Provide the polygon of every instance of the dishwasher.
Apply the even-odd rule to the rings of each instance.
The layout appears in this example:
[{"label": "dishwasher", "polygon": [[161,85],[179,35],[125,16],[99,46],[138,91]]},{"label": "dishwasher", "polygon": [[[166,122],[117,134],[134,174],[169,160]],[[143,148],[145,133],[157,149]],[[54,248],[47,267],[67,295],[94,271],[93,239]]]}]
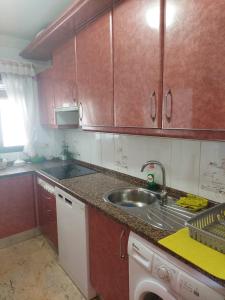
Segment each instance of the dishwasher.
[{"label": "dishwasher", "polygon": [[89,260],[89,250],[88,227],[88,217],[87,206],[83,203],[57,187],[55,189],[56,196],[57,212],[58,234],[59,262],[61,266],[84,296],[88,299],[94,298],[96,294],[90,283]]}]

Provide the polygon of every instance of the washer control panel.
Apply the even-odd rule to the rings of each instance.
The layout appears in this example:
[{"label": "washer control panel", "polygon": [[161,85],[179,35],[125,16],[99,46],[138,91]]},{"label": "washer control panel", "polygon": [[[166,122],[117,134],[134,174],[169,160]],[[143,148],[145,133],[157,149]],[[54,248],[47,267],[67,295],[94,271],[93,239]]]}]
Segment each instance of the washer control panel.
[{"label": "washer control panel", "polygon": [[182,297],[181,299],[184,300],[225,300],[225,296],[223,296],[206,285],[202,283],[176,267],[175,265],[169,262],[156,253],[154,253],[152,269],[152,275],[159,280],[166,286],[174,291]]},{"label": "washer control panel", "polygon": [[159,256],[155,254],[154,253],[153,263],[152,274],[155,278],[159,279],[175,290],[176,289],[176,285],[178,274],[178,270],[173,266],[175,265],[171,264],[170,263]]},{"label": "washer control panel", "polygon": [[181,271],[179,274],[178,279],[178,284],[177,291],[181,296],[182,294],[182,299],[187,300],[191,300],[189,299],[196,300],[194,299],[203,300],[225,300],[225,296],[223,296],[219,294],[204,284],[203,284],[187,274]]}]

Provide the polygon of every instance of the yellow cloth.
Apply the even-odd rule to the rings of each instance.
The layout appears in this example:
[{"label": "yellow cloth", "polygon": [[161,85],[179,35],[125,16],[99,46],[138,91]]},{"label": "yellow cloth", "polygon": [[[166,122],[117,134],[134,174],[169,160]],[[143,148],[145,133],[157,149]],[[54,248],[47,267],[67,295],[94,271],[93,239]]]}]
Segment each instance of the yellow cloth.
[{"label": "yellow cloth", "polygon": [[197,211],[203,208],[208,206],[208,200],[204,198],[190,194],[186,194],[188,195],[185,197],[180,197],[180,199],[176,201],[176,203],[177,205],[191,209],[193,211]]},{"label": "yellow cloth", "polygon": [[188,228],[183,228],[177,232],[167,237],[160,240],[159,243],[160,244],[174,252],[180,256],[191,262],[195,265],[216,277],[225,280],[225,255],[219,252],[196,241],[190,237],[188,232]]}]

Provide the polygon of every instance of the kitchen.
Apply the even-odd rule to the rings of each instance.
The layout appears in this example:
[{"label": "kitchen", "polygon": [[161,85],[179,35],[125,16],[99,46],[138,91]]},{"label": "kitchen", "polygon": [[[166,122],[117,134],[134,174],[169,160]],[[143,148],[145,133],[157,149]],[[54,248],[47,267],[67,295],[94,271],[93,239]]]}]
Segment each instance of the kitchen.
[{"label": "kitchen", "polygon": [[0,300],[101,299],[105,300],[196,299],[225,299],[225,104],[224,100],[225,54],[224,46],[225,20],[223,14],[225,4],[223,0],[48,0],[3,0],[1,4],[0,35]]}]

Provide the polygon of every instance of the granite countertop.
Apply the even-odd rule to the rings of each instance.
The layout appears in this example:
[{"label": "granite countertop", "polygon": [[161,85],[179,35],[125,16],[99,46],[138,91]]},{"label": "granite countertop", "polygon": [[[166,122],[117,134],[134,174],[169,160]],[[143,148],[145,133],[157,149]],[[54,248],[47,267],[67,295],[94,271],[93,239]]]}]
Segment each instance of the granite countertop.
[{"label": "granite countertop", "polygon": [[32,173],[39,170],[49,168],[56,166],[61,166],[69,163],[67,162],[69,161],[53,160],[51,161],[45,161],[41,163],[35,164],[31,163],[27,163],[23,166],[18,167],[11,165],[4,169],[0,169],[0,178],[15,175],[23,174],[28,173]]},{"label": "granite countertop", "polygon": [[[169,250],[158,244],[159,240],[171,234],[171,232],[155,228],[138,217],[131,215],[125,211],[103,200],[103,195],[111,190],[126,187],[143,186],[146,184],[143,180],[106,169],[81,162],[76,162],[87,167],[94,168],[97,172],[97,173],[61,180],[56,179],[41,170],[44,169],[56,166],[62,166],[69,163],[68,162],[56,161],[48,161],[40,164],[28,164],[22,167],[10,167],[4,170],[0,170],[0,178],[2,177],[16,175],[33,172],[45,178],[52,183],[56,185],[80,200],[90,205],[99,209],[104,213],[122,224],[128,226],[131,231],[133,231],[154,244],[193,267],[197,270],[204,274],[223,286],[225,286],[225,281],[212,276]],[[169,194],[178,197],[184,193],[170,189],[169,190]]]}]

